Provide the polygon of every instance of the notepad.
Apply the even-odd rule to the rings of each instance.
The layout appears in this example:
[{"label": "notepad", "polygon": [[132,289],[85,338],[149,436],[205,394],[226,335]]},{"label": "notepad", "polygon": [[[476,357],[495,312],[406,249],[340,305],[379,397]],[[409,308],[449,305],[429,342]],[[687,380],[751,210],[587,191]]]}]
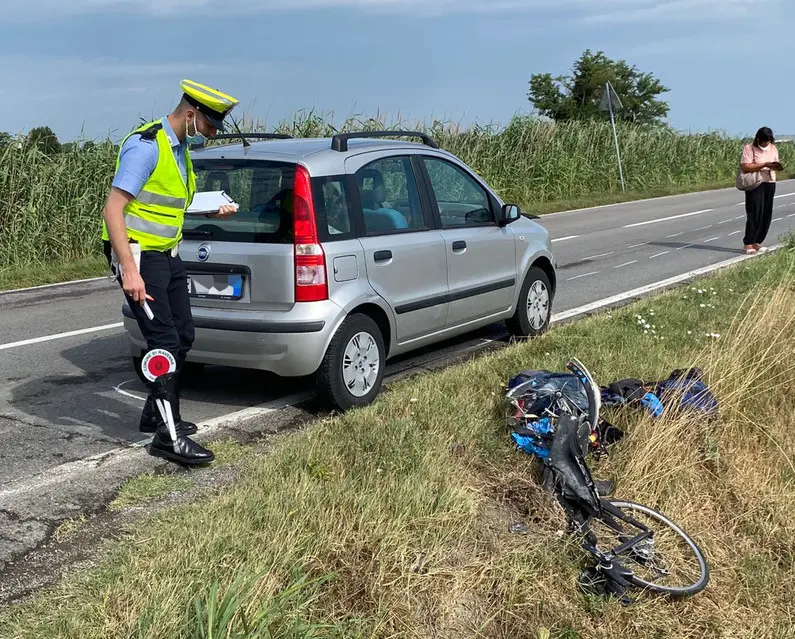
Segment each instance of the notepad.
[{"label": "notepad", "polygon": [[210,213],[217,213],[220,207],[224,205],[230,205],[238,206],[230,195],[229,196],[224,190],[216,191],[196,192],[192,201],[185,214],[203,215]]}]

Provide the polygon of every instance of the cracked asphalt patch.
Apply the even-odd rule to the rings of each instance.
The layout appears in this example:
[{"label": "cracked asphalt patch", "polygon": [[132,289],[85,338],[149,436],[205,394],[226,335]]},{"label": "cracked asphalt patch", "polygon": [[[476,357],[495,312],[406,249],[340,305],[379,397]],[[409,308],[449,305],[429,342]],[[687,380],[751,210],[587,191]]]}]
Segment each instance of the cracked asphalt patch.
[{"label": "cracked asphalt patch", "polygon": [[[142,445],[129,445],[48,469],[33,477],[23,477],[0,486],[0,605],[6,605],[59,580],[66,570],[81,567],[82,562],[92,561],[100,544],[122,534],[126,525],[155,510],[148,506],[127,508],[116,514],[106,508],[129,478],[148,473],[177,473],[190,478],[193,488],[179,494],[186,501],[198,488],[211,486],[234,477],[230,470],[237,462],[200,469],[186,469],[149,455]],[[307,403],[302,407],[267,410],[252,418],[204,429],[194,437],[199,443],[217,439],[230,439],[244,443],[256,440],[262,446],[278,436],[291,433],[316,416],[317,410]],[[82,516],[88,519],[76,532],[59,541],[52,536],[60,524]],[[56,436],[61,450],[65,438]]]}]

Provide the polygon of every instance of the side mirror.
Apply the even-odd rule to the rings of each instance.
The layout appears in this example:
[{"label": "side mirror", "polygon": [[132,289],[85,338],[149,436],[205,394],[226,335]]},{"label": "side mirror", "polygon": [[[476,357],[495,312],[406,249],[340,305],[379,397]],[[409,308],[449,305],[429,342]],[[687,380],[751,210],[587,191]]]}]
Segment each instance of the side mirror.
[{"label": "side mirror", "polygon": [[505,204],[502,208],[500,214],[500,225],[503,226],[511,223],[521,218],[521,212],[518,205],[510,204]]}]

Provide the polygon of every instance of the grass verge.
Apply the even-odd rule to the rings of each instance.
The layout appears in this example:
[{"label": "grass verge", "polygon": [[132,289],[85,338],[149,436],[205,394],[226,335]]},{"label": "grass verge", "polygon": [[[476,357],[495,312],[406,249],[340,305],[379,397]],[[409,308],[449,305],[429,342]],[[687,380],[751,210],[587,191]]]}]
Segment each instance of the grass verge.
[{"label": "grass verge", "polygon": [[39,264],[8,268],[0,270],[0,291],[5,291],[27,287],[58,283],[104,276],[108,273],[107,260],[102,256]]},{"label": "grass verge", "polygon": [[187,489],[190,485],[190,481],[186,478],[176,474],[162,474],[148,473],[128,480],[121,488],[115,499],[107,506],[111,510],[120,510],[126,507],[142,505],[174,491]]},{"label": "grass verge", "polygon": [[[253,461],[238,483],[202,503],[172,508],[142,523],[119,543],[111,545],[97,569],[69,577],[62,585],[0,614],[0,636],[18,638],[47,636],[91,638],[230,637],[619,637],[787,637],[793,627],[789,603],[795,583],[795,523],[789,513],[795,480],[795,442],[791,435],[795,373],[789,362],[795,351],[795,254],[784,252],[752,260],[715,276],[619,310],[560,327],[539,339],[509,347],[452,368],[397,382],[370,407],[325,420]],[[711,425],[688,416],[654,420],[634,410],[607,415],[628,433],[610,457],[593,466],[596,476],[615,480],[617,496],[647,504],[671,516],[701,544],[711,564],[712,582],[705,592],[681,603],[650,596],[632,608],[582,597],[574,582],[581,567],[579,551],[558,535],[564,521],[557,507],[537,485],[538,464],[513,449],[504,425],[502,386],[512,374],[529,367],[561,370],[571,355],[581,358],[603,384],[623,377],[664,378],[673,369],[698,364],[721,403],[721,422]],[[527,534],[510,534],[511,523],[523,523]]]}]

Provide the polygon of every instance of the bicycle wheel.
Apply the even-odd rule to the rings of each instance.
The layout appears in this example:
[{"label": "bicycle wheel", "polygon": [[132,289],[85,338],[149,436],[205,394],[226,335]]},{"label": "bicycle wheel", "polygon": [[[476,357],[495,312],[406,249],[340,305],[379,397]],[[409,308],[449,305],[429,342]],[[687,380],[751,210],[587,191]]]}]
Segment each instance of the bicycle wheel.
[{"label": "bicycle wheel", "polygon": [[601,518],[592,518],[589,527],[596,537],[598,549],[602,552],[618,558],[624,566],[632,571],[629,581],[639,588],[676,597],[691,596],[703,590],[709,581],[709,569],[703,552],[688,534],[666,516],[647,506],[623,500],[602,500],[603,514]]}]

